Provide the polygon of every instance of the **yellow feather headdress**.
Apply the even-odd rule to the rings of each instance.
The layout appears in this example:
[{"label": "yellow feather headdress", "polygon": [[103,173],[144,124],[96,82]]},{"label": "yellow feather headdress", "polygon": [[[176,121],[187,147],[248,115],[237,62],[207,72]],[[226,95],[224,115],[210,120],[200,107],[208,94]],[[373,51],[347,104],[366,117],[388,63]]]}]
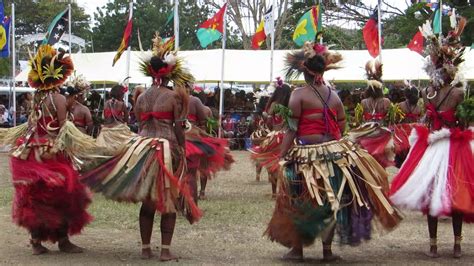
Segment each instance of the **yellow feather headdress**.
[{"label": "yellow feather headdress", "polygon": [[70,57],[65,55],[65,50],[56,51],[51,45],[43,45],[40,46],[36,55],[30,58],[30,62],[29,62],[31,69],[28,75],[28,82],[31,87],[41,91],[46,91],[54,88],[64,83],[66,79],[70,76],[74,69],[73,63]]},{"label": "yellow feather headdress", "polygon": [[[171,81],[178,86],[183,86],[194,83],[194,78],[190,72],[184,67],[184,62],[182,58],[178,57],[177,52],[173,50],[175,41],[174,37],[171,38],[165,42],[164,42],[157,32],[152,40],[153,42],[152,56],[148,58],[144,58],[140,64],[140,69],[144,74],[144,75],[152,77],[155,83],[159,83],[163,79],[167,79]],[[167,66],[155,72],[151,66],[151,59],[156,56],[160,58]]]}]

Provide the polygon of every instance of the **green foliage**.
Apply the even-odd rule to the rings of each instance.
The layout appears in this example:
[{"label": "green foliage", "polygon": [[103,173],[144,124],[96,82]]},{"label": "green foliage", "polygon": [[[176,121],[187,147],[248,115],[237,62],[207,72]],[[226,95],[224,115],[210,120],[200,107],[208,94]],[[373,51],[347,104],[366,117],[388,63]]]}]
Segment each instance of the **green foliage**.
[{"label": "green foliage", "polygon": [[470,97],[462,102],[457,108],[456,115],[461,121],[467,124],[474,122],[474,97]]},{"label": "green foliage", "polygon": [[[132,49],[138,50],[138,45],[137,30],[140,29],[140,36],[144,50],[151,49],[152,41],[155,31],[159,31],[161,36],[169,36],[173,35],[173,21],[165,26],[168,16],[173,10],[173,6],[167,2],[159,0],[139,0],[134,4],[133,17],[133,31],[131,41]],[[106,4],[102,9],[97,9],[94,15],[96,22],[93,28],[93,38],[96,51],[115,51],[119,46],[128,17],[128,0],[117,0]],[[183,50],[191,50],[199,48],[199,43],[195,34],[199,25],[209,17],[209,10],[204,6],[200,7],[195,1],[185,0],[187,1],[180,1],[180,48]]]}]

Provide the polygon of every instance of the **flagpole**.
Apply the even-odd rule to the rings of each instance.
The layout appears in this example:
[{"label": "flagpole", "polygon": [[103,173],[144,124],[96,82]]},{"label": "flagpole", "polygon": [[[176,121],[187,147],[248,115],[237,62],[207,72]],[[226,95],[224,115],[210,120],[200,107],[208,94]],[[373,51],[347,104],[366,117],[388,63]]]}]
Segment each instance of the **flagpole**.
[{"label": "flagpole", "polygon": [[225,70],[224,72],[225,62],[225,54],[226,40],[227,32],[226,28],[227,6],[225,12],[224,10],[223,23],[223,28],[222,47],[222,51],[221,72],[220,91],[219,100],[219,124],[218,137],[222,139],[222,120],[223,116],[224,100],[224,76]]},{"label": "flagpole", "polygon": [[381,3],[382,3],[381,0],[378,0],[378,35],[379,53],[379,59],[382,64],[382,24]]},{"label": "flagpole", "polygon": [[72,52],[72,13],[71,4],[68,4],[69,11],[68,14],[68,19],[69,35],[69,53],[71,56]]},{"label": "flagpole", "polygon": [[12,47],[12,80],[13,102],[12,106],[13,118],[13,126],[16,126],[17,123],[16,118],[16,62],[15,33],[15,5],[12,1],[12,13],[11,18],[12,20],[11,24],[12,30],[12,43],[11,41]]},{"label": "flagpole", "polygon": [[[130,81],[129,77],[130,75],[130,71],[131,51],[131,45],[129,40],[127,51],[126,73],[125,79],[126,77],[125,83],[125,87],[126,85],[127,89],[129,88]],[[129,6],[129,21],[132,20],[133,12],[133,1],[130,1]],[[128,91],[125,94],[124,100],[125,102],[125,106],[129,107],[128,106],[128,101],[129,95]]]},{"label": "flagpole", "polygon": [[441,39],[443,35],[442,34],[442,15],[443,15],[442,13],[443,9],[442,4],[443,6],[442,0],[440,0],[439,3],[440,7],[439,5],[440,18],[439,19],[440,27],[439,38],[441,43]]},{"label": "flagpole", "polygon": [[275,13],[276,5],[275,0],[273,0],[272,7],[271,5],[272,11],[272,22],[271,43],[271,49],[270,68],[270,84],[273,80],[273,76],[274,62],[274,55],[275,37]]},{"label": "flagpole", "polygon": [[175,45],[175,50],[177,51],[179,47],[180,43],[179,32],[179,0],[175,0],[174,13],[174,27]]}]

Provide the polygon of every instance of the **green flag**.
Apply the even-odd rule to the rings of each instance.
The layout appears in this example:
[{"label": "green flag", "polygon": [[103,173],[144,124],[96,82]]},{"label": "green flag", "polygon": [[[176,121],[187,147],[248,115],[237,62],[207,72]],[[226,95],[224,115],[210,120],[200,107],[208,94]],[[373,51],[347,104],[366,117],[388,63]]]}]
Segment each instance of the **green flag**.
[{"label": "green flag", "polygon": [[434,14],[433,21],[433,32],[434,34],[438,34],[441,33],[441,7],[438,7],[435,12]]},{"label": "green flag", "polygon": [[316,35],[322,28],[322,22],[321,9],[319,5],[313,7],[301,17],[297,24],[296,28],[293,35],[293,40],[299,47],[303,46],[306,41],[314,41]]},{"label": "green flag", "polygon": [[168,16],[165,24],[165,27],[173,20],[174,16],[174,9],[172,10],[171,11]]}]

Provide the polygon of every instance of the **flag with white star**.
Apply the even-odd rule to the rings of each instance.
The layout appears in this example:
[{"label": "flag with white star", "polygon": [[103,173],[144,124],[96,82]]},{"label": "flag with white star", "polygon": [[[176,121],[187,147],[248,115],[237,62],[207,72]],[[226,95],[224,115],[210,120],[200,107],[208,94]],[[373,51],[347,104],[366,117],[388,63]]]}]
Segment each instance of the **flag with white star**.
[{"label": "flag with white star", "polygon": [[46,44],[53,45],[60,41],[60,40],[62,36],[66,30],[68,25],[69,15],[69,8],[68,8],[62,12],[55,17],[49,27],[44,39],[42,43],[43,45]]}]

